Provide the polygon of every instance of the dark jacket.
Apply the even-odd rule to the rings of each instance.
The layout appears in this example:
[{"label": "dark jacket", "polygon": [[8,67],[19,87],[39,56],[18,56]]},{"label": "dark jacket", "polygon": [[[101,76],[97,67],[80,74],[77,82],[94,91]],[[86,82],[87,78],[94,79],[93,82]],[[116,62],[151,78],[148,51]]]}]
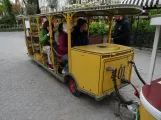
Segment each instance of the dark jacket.
[{"label": "dark jacket", "polygon": [[120,21],[116,22],[114,30],[114,34],[113,39],[115,44],[118,44],[128,46],[130,45],[131,35],[131,25],[128,19],[124,18]]},{"label": "dark jacket", "polygon": [[76,26],[72,29],[74,29],[72,33],[72,46],[80,46],[89,45],[88,34],[88,32],[80,32],[80,28],[77,26]]}]

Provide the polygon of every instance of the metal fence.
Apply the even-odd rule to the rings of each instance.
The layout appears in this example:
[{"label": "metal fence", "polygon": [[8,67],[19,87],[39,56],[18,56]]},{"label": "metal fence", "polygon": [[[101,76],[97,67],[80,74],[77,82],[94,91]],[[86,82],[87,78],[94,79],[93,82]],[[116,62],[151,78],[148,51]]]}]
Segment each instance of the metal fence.
[{"label": "metal fence", "polygon": [[17,31],[22,30],[23,30],[23,25],[21,24],[16,24],[12,25],[8,24],[0,24],[0,31],[12,31],[16,30],[14,31],[19,30]]},{"label": "metal fence", "polygon": [[[146,47],[147,50],[151,50],[152,46],[153,48],[154,37],[155,33],[153,32],[147,32],[145,33],[134,33],[132,36],[132,46],[134,47],[138,47],[141,51],[141,49],[145,49]],[[161,49],[161,40],[160,38],[159,49]]]}]

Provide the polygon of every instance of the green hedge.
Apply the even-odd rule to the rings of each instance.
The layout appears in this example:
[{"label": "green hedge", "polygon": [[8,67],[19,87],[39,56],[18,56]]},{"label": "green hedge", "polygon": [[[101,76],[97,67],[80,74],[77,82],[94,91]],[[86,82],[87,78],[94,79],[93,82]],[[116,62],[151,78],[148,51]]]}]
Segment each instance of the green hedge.
[{"label": "green hedge", "polygon": [[156,26],[154,26],[150,25],[150,20],[141,19],[138,24],[138,29],[137,26],[137,22],[135,22],[132,26],[133,32],[137,32],[135,31],[140,32],[144,32],[142,33],[147,32],[155,32],[155,30]]},{"label": "green hedge", "polygon": [[89,31],[90,35],[97,35],[100,36],[98,35],[104,36],[102,35],[107,35],[109,27],[104,21],[100,22],[92,22],[89,27]]},{"label": "green hedge", "polygon": [[3,16],[0,20],[0,24],[6,24],[11,25],[16,23],[15,17],[14,16],[6,15],[7,16]]}]

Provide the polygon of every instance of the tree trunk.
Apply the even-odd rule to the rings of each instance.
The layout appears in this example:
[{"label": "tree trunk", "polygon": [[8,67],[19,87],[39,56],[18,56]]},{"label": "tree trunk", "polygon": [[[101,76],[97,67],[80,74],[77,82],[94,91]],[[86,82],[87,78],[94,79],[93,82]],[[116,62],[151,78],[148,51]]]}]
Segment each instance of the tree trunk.
[{"label": "tree trunk", "polygon": [[39,2],[40,1],[36,0],[37,8],[36,13],[39,14],[40,14]]}]

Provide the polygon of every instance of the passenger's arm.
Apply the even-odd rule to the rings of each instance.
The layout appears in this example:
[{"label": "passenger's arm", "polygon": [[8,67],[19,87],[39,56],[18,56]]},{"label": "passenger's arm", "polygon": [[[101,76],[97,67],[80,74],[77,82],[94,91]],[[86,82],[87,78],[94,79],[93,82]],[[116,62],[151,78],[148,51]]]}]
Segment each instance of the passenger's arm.
[{"label": "passenger's arm", "polygon": [[43,30],[41,31],[40,32],[40,44],[44,45],[49,39],[49,36],[46,34],[45,33]]}]

